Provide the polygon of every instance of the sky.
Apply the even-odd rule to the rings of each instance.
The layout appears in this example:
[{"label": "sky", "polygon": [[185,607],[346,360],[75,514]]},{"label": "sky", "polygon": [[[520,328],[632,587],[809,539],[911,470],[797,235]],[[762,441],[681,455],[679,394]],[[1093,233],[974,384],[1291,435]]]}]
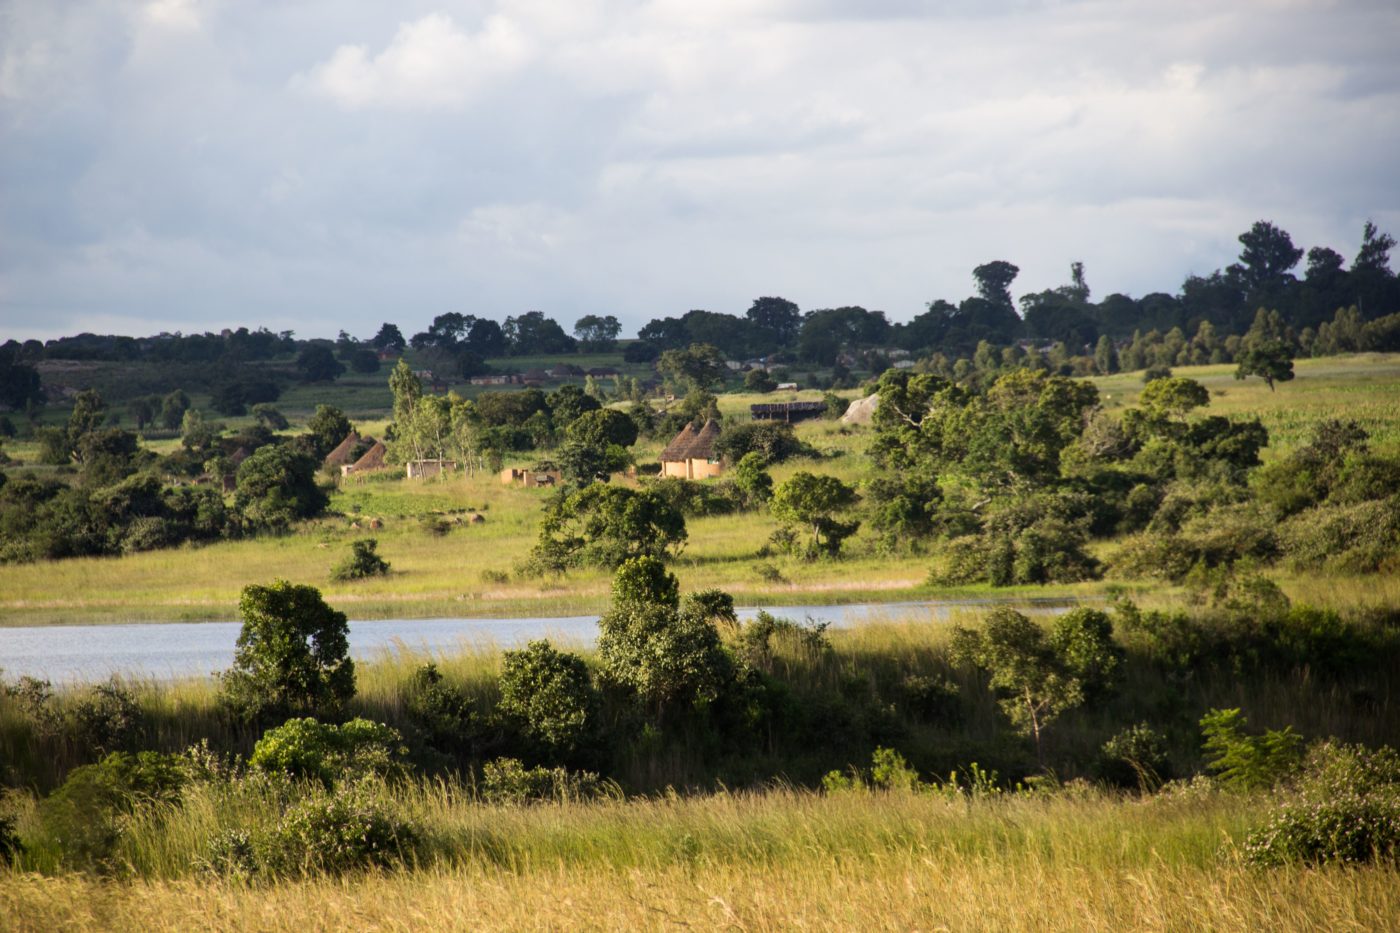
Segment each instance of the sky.
[{"label": "sky", "polygon": [[648,320],[698,308],[741,315],[758,295],[781,295],[808,309],[857,304],[908,321],[934,299],[957,301],[973,292],[972,267],[997,258],[1018,264],[1017,295],[1067,283],[1071,261],[1082,261],[1095,297],[1177,290],[1187,274],[1208,274],[1238,257],[1237,235],[1264,218],[1290,232],[1297,246],[1327,245],[1353,257],[1366,219],[1400,236],[1400,4],[1394,1],[1198,0],[1047,2],[1028,0],[448,0],[371,3],[354,0],[0,0],[0,338],[265,327],[302,336],[370,335],[386,320],[412,334],[447,310],[496,319],[540,309],[567,327],[584,314],[615,314],[628,336]]}]

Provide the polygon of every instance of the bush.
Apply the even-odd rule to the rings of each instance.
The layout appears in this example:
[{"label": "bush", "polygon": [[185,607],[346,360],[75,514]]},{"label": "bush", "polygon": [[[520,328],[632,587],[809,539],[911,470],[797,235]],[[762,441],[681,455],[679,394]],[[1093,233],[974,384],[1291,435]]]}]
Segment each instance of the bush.
[{"label": "bush", "polygon": [[1136,787],[1146,792],[1154,790],[1172,777],[1167,755],[1165,738],[1145,722],[1123,729],[1102,745],[1097,769],[1101,778],[1111,784],[1122,787]]},{"label": "bush", "polygon": [[1267,823],[1249,834],[1245,848],[1247,860],[1259,865],[1278,865],[1293,862],[1316,864],[1331,862],[1363,863],[1373,861],[1396,862],[1400,857],[1400,756],[1388,746],[1377,750],[1326,742],[1311,750],[1297,784],[1277,807]]},{"label": "bush", "polygon": [[791,424],[781,421],[765,421],[741,422],[726,426],[716,444],[716,451],[729,463],[736,463],[747,453],[759,453],[768,464],[781,463],[793,457],[814,455],[815,451],[808,445],[798,439]]},{"label": "bush", "polygon": [[958,686],[944,676],[911,674],[906,676],[900,684],[901,704],[907,715],[919,722],[942,727],[952,727],[961,723],[962,709]]},{"label": "bush", "polygon": [[223,701],[237,717],[248,720],[285,718],[296,713],[315,715],[336,714],[355,693],[354,665],[348,654],[348,624],[344,614],[328,607],[314,587],[279,581],[267,586],[251,585],[244,588],[239,602],[243,625],[238,638],[234,666],[222,675]]},{"label": "bush", "polygon": [[133,695],[114,677],[109,683],[94,686],[85,692],[68,713],[74,740],[81,745],[91,748],[100,754],[129,747],[141,725],[142,718],[140,709]]},{"label": "bush", "polygon": [[335,566],[331,573],[332,580],[341,582],[388,574],[391,565],[377,554],[377,540],[372,538],[352,541],[352,552],[346,559]]},{"label": "bush", "polygon": [[484,764],[481,794],[487,803],[517,806],[533,802],[550,802],[565,803],[591,799],[604,793],[606,787],[596,774],[589,772],[570,772],[561,767],[550,768],[538,767],[526,769],[517,758],[500,758]]},{"label": "bush", "polygon": [[1206,766],[1218,774],[1221,782],[1232,789],[1251,790],[1272,787],[1296,771],[1301,761],[1302,738],[1289,726],[1281,730],[1269,730],[1260,735],[1247,735],[1242,731],[1247,721],[1239,709],[1209,711],[1199,722],[1205,739],[1203,748],[1211,756]]},{"label": "bush", "polygon": [[470,747],[476,735],[475,715],[471,702],[462,690],[448,683],[433,663],[428,663],[417,669],[408,684],[403,699],[409,719],[426,745],[439,752],[459,752]]},{"label": "bush", "polygon": [[399,732],[391,727],[361,718],[353,719],[339,726],[323,724],[311,717],[289,720],[280,726],[265,732],[256,744],[249,763],[256,769],[316,780],[328,787],[343,779],[355,780],[369,775],[388,776],[400,771],[406,750]]},{"label": "bush", "polygon": [[588,670],[582,658],[553,648],[547,640],[534,640],[523,649],[505,652],[500,680],[501,697],[497,709],[522,737],[550,760],[564,760],[579,748],[590,732],[596,701]]}]

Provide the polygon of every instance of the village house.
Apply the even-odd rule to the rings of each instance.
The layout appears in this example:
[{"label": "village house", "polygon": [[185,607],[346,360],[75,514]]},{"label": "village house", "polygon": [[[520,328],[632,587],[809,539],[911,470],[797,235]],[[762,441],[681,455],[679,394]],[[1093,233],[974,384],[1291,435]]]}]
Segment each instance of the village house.
[{"label": "village house", "polygon": [[703,479],[721,475],[723,468],[716,446],[720,433],[720,427],[714,419],[708,419],[700,429],[696,430],[692,424],[687,424],[663,450],[660,456],[662,476],[689,479]]},{"label": "village house", "polygon": [[562,481],[562,474],[557,470],[543,470],[512,468],[506,468],[499,473],[500,482],[504,485],[520,485],[527,488],[554,487]]},{"label": "village house", "polygon": [[341,467],[343,476],[366,473],[382,469],[386,466],[387,449],[383,443],[376,440],[368,450],[357,460],[352,464],[348,464]]}]

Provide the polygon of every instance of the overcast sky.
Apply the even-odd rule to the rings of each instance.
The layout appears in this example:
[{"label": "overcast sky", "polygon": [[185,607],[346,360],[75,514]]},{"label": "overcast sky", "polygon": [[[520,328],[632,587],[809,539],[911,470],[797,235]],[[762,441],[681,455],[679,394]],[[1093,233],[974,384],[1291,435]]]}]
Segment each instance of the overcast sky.
[{"label": "overcast sky", "polygon": [[1365,218],[1400,236],[1400,3],[1218,0],[1055,2],[972,0],[498,0],[372,3],[343,0],[0,0],[0,337],[50,337],[84,330],[130,334],[264,326],[305,336],[369,335],[386,319],[413,333],[445,310],[498,318],[539,308],[568,326],[584,313],[616,314],[628,336],[649,319],[699,308],[741,314],[757,295],[783,295],[807,309],[856,303],[906,321],[936,297],[956,301],[972,292],[971,267],[996,258],[1020,265],[1015,295],[1066,283],[1070,261],[1083,260],[1094,295],[1176,290],[1187,273],[1208,273],[1234,260],[1239,232],[1270,218],[1305,248],[1323,243],[1353,257]]}]

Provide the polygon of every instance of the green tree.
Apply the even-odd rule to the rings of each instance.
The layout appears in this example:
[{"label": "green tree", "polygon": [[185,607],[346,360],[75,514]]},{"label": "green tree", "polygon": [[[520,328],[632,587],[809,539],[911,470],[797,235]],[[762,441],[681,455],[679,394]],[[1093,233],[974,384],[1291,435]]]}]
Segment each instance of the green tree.
[{"label": "green tree", "polygon": [[656,364],[659,371],[672,383],[687,390],[696,389],[708,391],[723,383],[727,369],[720,351],[710,344],[693,343],[688,348],[668,350],[662,353]]},{"label": "green tree", "polygon": [[260,403],[254,405],[251,410],[252,414],[256,420],[270,431],[279,431],[287,429],[289,425],[287,418],[276,408],[269,403]]},{"label": "green tree", "polygon": [[743,455],[735,466],[733,474],[733,481],[736,487],[744,497],[746,505],[750,508],[757,508],[767,504],[773,496],[773,480],[767,469],[767,461],[760,453],[750,452]]},{"label": "green tree", "polygon": [[307,422],[306,428],[316,457],[321,460],[345,439],[354,429],[353,425],[341,410],[333,406],[322,404],[317,406],[316,411]]},{"label": "green tree", "polygon": [[168,430],[176,430],[180,428],[186,411],[192,406],[187,394],[182,390],[176,389],[165,396],[162,401],[159,418],[162,426]]},{"label": "green tree", "polygon": [[613,315],[601,316],[589,314],[582,317],[574,325],[574,335],[579,343],[580,352],[589,353],[611,353],[616,347],[616,341],[622,325]]},{"label": "green tree", "polygon": [[540,570],[559,572],[573,566],[598,566],[614,568],[630,558],[644,556],[662,559],[683,544],[687,535],[683,516],[664,497],[652,490],[636,490],[594,482],[574,492],[561,491],[547,503],[538,541],[531,557]]},{"label": "green tree", "polygon": [[603,409],[585,412],[576,418],[567,428],[566,435],[570,441],[594,447],[618,446],[626,448],[632,446],[637,441],[638,433],[636,423],[626,413],[613,409]]},{"label": "green tree", "polygon": [[377,540],[372,538],[353,541],[351,545],[351,554],[332,569],[331,578],[336,581],[347,581],[388,574],[391,566],[377,553]]},{"label": "green tree", "polygon": [[1041,627],[1013,609],[1002,607],[992,611],[980,631],[958,627],[954,629],[953,654],[958,661],[976,666],[987,673],[991,686],[1001,694],[1000,706],[1016,728],[1033,738],[1039,760],[1043,763],[1042,733],[1062,712],[1079,706],[1085,699],[1086,686],[1096,683],[1106,687],[1104,677],[1115,669],[1117,656],[1106,620],[1084,617],[1060,627],[1052,638]]},{"label": "green tree", "polygon": [[1015,311],[1009,289],[1011,284],[1020,272],[1019,268],[1013,264],[1002,260],[997,260],[977,266],[972,270],[980,297],[996,306]]},{"label": "green tree", "polygon": [[1095,369],[1102,375],[1117,373],[1120,369],[1118,355],[1113,340],[1106,334],[1100,336],[1094,353]]},{"label": "green tree", "polygon": [[717,698],[733,679],[732,665],[723,649],[714,623],[718,617],[734,622],[733,601],[719,593],[698,593],[680,601],[677,581],[657,558],[642,556],[621,563],[614,578],[612,604],[599,620],[598,652],[604,675],[611,681],[630,690],[660,719],[673,709],[701,707]]},{"label": "green tree", "polygon": [[296,366],[304,381],[309,382],[329,382],[335,380],[346,371],[346,367],[336,358],[333,348],[320,344],[313,344],[305,348],[298,356]]},{"label": "green tree", "polygon": [[233,667],[221,675],[223,699],[231,711],[246,721],[276,721],[295,715],[336,716],[355,693],[354,663],[349,657],[347,616],[327,605],[316,588],[278,580],[269,585],[249,585],[242,590],[239,607],[243,623],[237,642]]},{"label": "green tree", "polygon": [[1290,381],[1294,378],[1293,355],[1287,344],[1280,340],[1271,340],[1256,344],[1246,349],[1240,357],[1235,375],[1236,379],[1242,380],[1251,375],[1258,376],[1264,379],[1270,390],[1274,392],[1274,383]]},{"label": "green tree", "polygon": [[273,444],[261,447],[246,459],[238,468],[234,506],[252,528],[283,529],[296,520],[312,517],[323,511],[328,503],[328,496],[316,485],[315,472],[318,464],[315,460],[286,446]]},{"label": "green tree", "polygon": [[751,392],[766,393],[774,391],[778,384],[765,369],[753,369],[745,374],[744,383],[745,388]]},{"label": "green tree", "polygon": [[597,701],[586,664],[578,655],[558,651],[546,640],[533,640],[523,649],[504,652],[500,682],[501,697],[496,709],[547,761],[556,762],[568,760],[586,740],[592,730]]},{"label": "green tree", "polygon": [[1153,418],[1180,421],[1196,408],[1209,405],[1209,392],[1202,384],[1185,377],[1168,377],[1153,380],[1145,386],[1140,395],[1139,402],[1145,412]]},{"label": "green tree", "polygon": [[407,345],[399,326],[385,321],[370,342],[372,346],[383,352],[401,353]]},{"label": "green tree", "polygon": [[840,522],[835,516],[854,507],[859,499],[854,488],[829,475],[817,475],[801,470],[775,489],[770,505],[773,515],[783,522],[806,527],[812,535],[806,552],[809,559],[821,555],[838,556],[843,541],[858,530],[860,522]]}]

